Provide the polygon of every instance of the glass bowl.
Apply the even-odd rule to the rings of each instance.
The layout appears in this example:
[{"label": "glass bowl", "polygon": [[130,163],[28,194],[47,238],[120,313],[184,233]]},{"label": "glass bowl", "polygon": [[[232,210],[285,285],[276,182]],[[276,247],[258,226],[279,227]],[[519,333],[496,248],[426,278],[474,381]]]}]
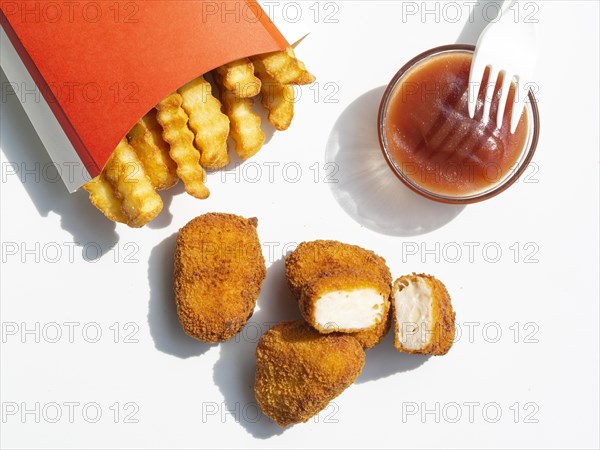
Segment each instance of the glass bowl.
[{"label": "glass bowl", "polygon": [[384,156],[390,168],[401,181],[412,190],[423,196],[435,201],[453,204],[467,204],[482,201],[490,198],[505,190],[519,178],[527,167],[534,155],[538,140],[539,132],[539,113],[533,93],[529,92],[529,101],[524,103],[527,116],[527,126],[525,142],[516,161],[509,170],[505,170],[499,177],[488,185],[480,189],[466,193],[450,194],[446,192],[437,192],[429,187],[424,186],[408,176],[400,163],[396,160],[391,152],[386,131],[386,121],[389,111],[390,101],[410,71],[420,65],[428,62],[433,58],[453,52],[473,54],[474,46],[470,45],[454,44],[434,48],[417,56],[404,65],[393,78],[385,91],[380,105],[378,117],[378,130],[380,145]]}]

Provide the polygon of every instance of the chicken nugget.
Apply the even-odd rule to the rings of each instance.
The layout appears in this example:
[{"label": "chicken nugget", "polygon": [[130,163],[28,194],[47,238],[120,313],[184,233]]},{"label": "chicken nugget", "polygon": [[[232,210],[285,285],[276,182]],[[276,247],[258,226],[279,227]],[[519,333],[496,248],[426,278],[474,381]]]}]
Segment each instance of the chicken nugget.
[{"label": "chicken nugget", "polygon": [[338,333],[324,335],[319,333],[304,321],[284,321],[269,329],[261,338],[257,346],[256,355],[255,393],[258,404],[264,413],[282,427],[306,421],[323,409],[355,381],[364,366],[365,354],[359,342],[351,336]]},{"label": "chicken nugget", "polygon": [[218,213],[209,213],[193,219],[179,231],[176,244],[174,270],[174,285],[178,316],[184,330],[187,334],[202,341],[211,343],[228,340],[240,331],[253,312],[266,272],[265,262],[256,230],[257,218],[246,219],[235,215]]},{"label": "chicken nugget", "polygon": [[189,126],[195,134],[194,144],[200,153],[200,163],[209,170],[216,170],[225,167],[229,162],[227,140],[230,130],[229,118],[221,112],[221,102],[212,95],[212,86],[204,77],[200,76],[186,84],[178,90],[183,100],[182,106],[189,117]]},{"label": "chicken nugget", "polygon": [[302,243],[291,253],[285,259],[285,272],[288,285],[295,297],[299,299],[304,285],[323,272],[348,269],[355,270],[378,277],[386,284],[391,284],[392,279],[390,271],[384,259],[373,252],[360,247],[331,240],[318,240]]},{"label": "chicken nugget", "polygon": [[369,330],[373,329],[385,321],[389,310],[390,285],[379,276],[357,270],[343,269],[330,272],[324,272],[311,279],[302,289],[299,305],[302,315],[307,322],[321,333],[342,332],[348,333]]},{"label": "chicken nugget", "polygon": [[157,190],[162,190],[167,189],[175,185],[179,179],[176,172],[177,166],[169,155],[170,148],[168,143],[164,141],[162,134],[163,130],[156,118],[156,111],[154,108],[135,124],[128,134],[129,143],[133,147],[141,161],[152,183]]},{"label": "chicken nugget", "polygon": [[304,85],[313,83],[316,78],[311,73],[306,70],[306,66],[297,59],[292,47],[288,47],[287,49],[283,50],[255,56],[251,58],[254,66],[260,65],[264,67],[269,76],[273,78],[278,83],[283,85],[292,84]]},{"label": "chicken nugget", "polygon": [[200,163],[200,152],[193,146],[194,135],[187,125],[189,119],[182,107],[182,97],[177,93],[172,93],[164,99],[156,106],[157,112],[157,120],[163,129],[163,138],[170,146],[170,156],[177,165],[177,175],[183,182],[187,193],[199,199],[206,199],[209,195],[209,191],[204,183],[206,174]]},{"label": "chicken nugget", "polygon": [[225,88],[234,95],[239,98],[250,98],[260,94],[261,82],[254,74],[254,64],[247,58],[243,58],[221,66],[216,69],[216,73],[222,77]]},{"label": "chicken nugget", "polygon": [[452,308],[450,297],[443,283],[432,276],[423,274],[414,274],[404,276],[395,281],[392,291],[392,301],[395,324],[395,336],[394,345],[399,352],[424,354],[443,355],[449,351],[453,343],[455,334],[455,314]]},{"label": "chicken nugget", "polygon": [[124,137],[117,146],[109,158],[103,170],[107,180],[112,186],[116,197],[121,200],[121,210],[127,218],[127,224],[131,227],[137,228],[143,226],[152,220],[161,212],[163,205],[162,199],[155,190],[153,185],[145,171],[144,167],[134,150]]}]

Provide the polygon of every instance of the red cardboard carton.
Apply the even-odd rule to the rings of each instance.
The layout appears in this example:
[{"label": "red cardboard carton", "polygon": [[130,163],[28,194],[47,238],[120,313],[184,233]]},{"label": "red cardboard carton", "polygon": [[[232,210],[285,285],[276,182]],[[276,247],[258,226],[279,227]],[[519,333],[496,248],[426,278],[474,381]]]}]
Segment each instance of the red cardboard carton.
[{"label": "red cardboard carton", "polygon": [[27,89],[33,82],[42,95],[36,101],[23,94],[18,96],[55,164],[70,166],[70,170],[59,170],[69,191],[74,191],[91,178],[98,175],[118,142],[140,118],[164,97],[192,79],[228,62],[244,57],[284,49],[288,43],[255,0],[205,1],[201,0],[133,1],[16,1],[0,0],[1,43],[0,62],[14,89]]}]

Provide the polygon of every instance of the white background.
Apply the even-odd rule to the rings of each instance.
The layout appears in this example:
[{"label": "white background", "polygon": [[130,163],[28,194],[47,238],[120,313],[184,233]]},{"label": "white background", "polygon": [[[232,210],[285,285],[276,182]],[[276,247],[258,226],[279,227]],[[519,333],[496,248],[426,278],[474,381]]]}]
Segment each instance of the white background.
[{"label": "white background", "polygon": [[[2,277],[1,442],[3,448],[407,447],[598,447],[598,152],[598,2],[537,2],[522,13],[534,13],[542,45],[536,81],[542,128],[538,150],[526,177],[497,198],[464,208],[434,204],[409,192],[389,173],[378,148],[375,131],[376,112],[383,87],[407,60],[432,46],[472,40],[478,24],[467,24],[469,9],[461,2],[461,18],[439,3],[439,12],[421,16],[422,7],[437,8],[433,2],[411,4],[420,10],[414,15],[403,14],[402,2],[301,2],[301,19],[293,24],[296,12],[278,3],[272,17],[290,39],[311,32],[297,52],[318,77],[318,88],[303,88],[291,130],[276,134],[252,161],[209,176],[210,199],[201,202],[183,193],[181,185],[164,194],[165,210],[154,223],[139,231],[107,222],[88,202],[86,193],[70,195],[52,170],[42,170],[50,161],[14,95],[1,102],[1,202]],[[389,338],[368,353],[362,376],[315,419],[283,431],[256,411],[252,389],[257,335],[279,320],[299,317],[283,277],[283,253],[298,241],[331,238],[372,248],[386,258],[395,278],[412,271],[433,273],[445,282],[451,294],[461,335],[448,355],[429,358],[396,353]],[[259,233],[269,268],[256,311],[244,333],[228,342],[212,346],[191,340],[181,332],[174,310],[171,276],[175,232],[192,218],[213,210],[259,217]],[[39,404],[40,414],[22,414]],[[100,329],[100,341],[91,343]]]}]

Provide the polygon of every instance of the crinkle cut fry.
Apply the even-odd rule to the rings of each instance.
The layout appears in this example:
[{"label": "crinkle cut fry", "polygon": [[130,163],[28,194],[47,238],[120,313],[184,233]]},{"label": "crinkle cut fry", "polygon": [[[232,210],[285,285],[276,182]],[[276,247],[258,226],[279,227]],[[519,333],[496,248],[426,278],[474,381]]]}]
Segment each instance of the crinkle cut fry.
[{"label": "crinkle cut fry", "polygon": [[255,70],[257,75],[261,80],[262,104],[268,111],[268,120],[276,129],[282,131],[288,129],[291,124],[294,114],[294,108],[295,96],[294,87],[290,85],[282,85],[269,75],[261,61],[255,61]]},{"label": "crinkle cut fry", "polygon": [[121,209],[127,218],[127,224],[131,227],[137,228],[143,226],[155,218],[162,211],[163,203],[161,197],[157,194],[149,178],[146,173],[143,165],[134,150],[124,137],[116,147],[103,170],[106,175],[106,179],[112,184],[115,194],[121,201]]},{"label": "crinkle cut fry", "polygon": [[249,58],[244,58],[218,67],[215,71],[222,79],[223,86],[235,96],[239,98],[249,98],[254,97],[260,93],[261,81],[254,74],[254,67]]},{"label": "crinkle cut fry", "polygon": [[229,162],[227,143],[230,129],[229,118],[222,113],[220,101],[212,95],[212,85],[201,75],[188,83],[178,90],[183,100],[182,106],[189,118],[189,126],[195,134],[194,144],[200,153],[200,162],[206,169],[215,170],[225,167]]},{"label": "crinkle cut fry", "polygon": [[204,183],[206,174],[200,163],[200,154],[193,144],[194,135],[187,125],[188,117],[182,107],[182,97],[177,93],[172,93],[164,99],[156,106],[157,112],[157,119],[163,130],[163,139],[170,144],[170,156],[177,165],[177,174],[182,180],[188,193],[196,198],[205,199],[209,197],[209,191]]},{"label": "crinkle cut fry", "polygon": [[251,98],[239,98],[224,85],[224,78],[217,73],[215,79],[220,92],[220,96],[223,106],[225,114],[229,117],[230,123],[230,134],[235,144],[235,151],[241,159],[246,159],[257,153],[261,148],[265,140],[265,136],[260,126],[261,122],[260,116],[254,112],[253,108],[254,100]]},{"label": "crinkle cut fry", "polygon": [[[161,102],[132,128],[124,142],[119,145],[120,155],[113,154],[102,173],[82,187],[90,193],[90,201],[111,220],[126,223],[133,227],[142,226],[162,210],[162,201],[153,189],[166,189],[174,185],[181,177],[188,193],[198,198],[208,198],[209,192],[204,184],[206,175],[202,166],[215,170],[228,165],[227,138],[231,134],[238,155],[245,159],[255,154],[262,146],[265,138],[260,126],[260,118],[253,110],[253,97],[261,92],[263,105],[268,111],[269,122],[278,130],[285,130],[290,126],[294,113],[295,92],[292,84],[310,84],[316,79],[296,57],[292,46],[282,51],[237,60],[215,69],[214,74],[223,77],[221,99],[223,106],[212,94],[211,83],[201,76],[184,86]],[[131,173],[124,174],[120,166],[126,166]],[[140,201],[143,194],[149,198],[148,202]]]},{"label": "crinkle cut fry", "polygon": [[154,108],[135,124],[128,134],[129,142],[142,162],[151,181],[157,190],[163,190],[173,186],[177,183],[178,179],[176,171],[177,166],[169,155],[169,144],[164,141],[162,135],[162,129],[156,118],[156,111]]},{"label": "crinkle cut fry", "polygon": [[251,58],[252,62],[256,65],[258,63],[262,64],[269,75],[277,82],[282,85],[291,84],[304,85],[313,83],[315,79],[314,75],[307,71],[305,65],[296,58],[294,51],[291,46],[284,50],[255,56]]},{"label": "crinkle cut fry", "polygon": [[112,184],[107,180],[104,172],[102,172],[97,176],[82,186],[89,194],[90,202],[110,220],[115,222],[126,223],[129,221],[121,209],[122,202],[115,194]]}]

